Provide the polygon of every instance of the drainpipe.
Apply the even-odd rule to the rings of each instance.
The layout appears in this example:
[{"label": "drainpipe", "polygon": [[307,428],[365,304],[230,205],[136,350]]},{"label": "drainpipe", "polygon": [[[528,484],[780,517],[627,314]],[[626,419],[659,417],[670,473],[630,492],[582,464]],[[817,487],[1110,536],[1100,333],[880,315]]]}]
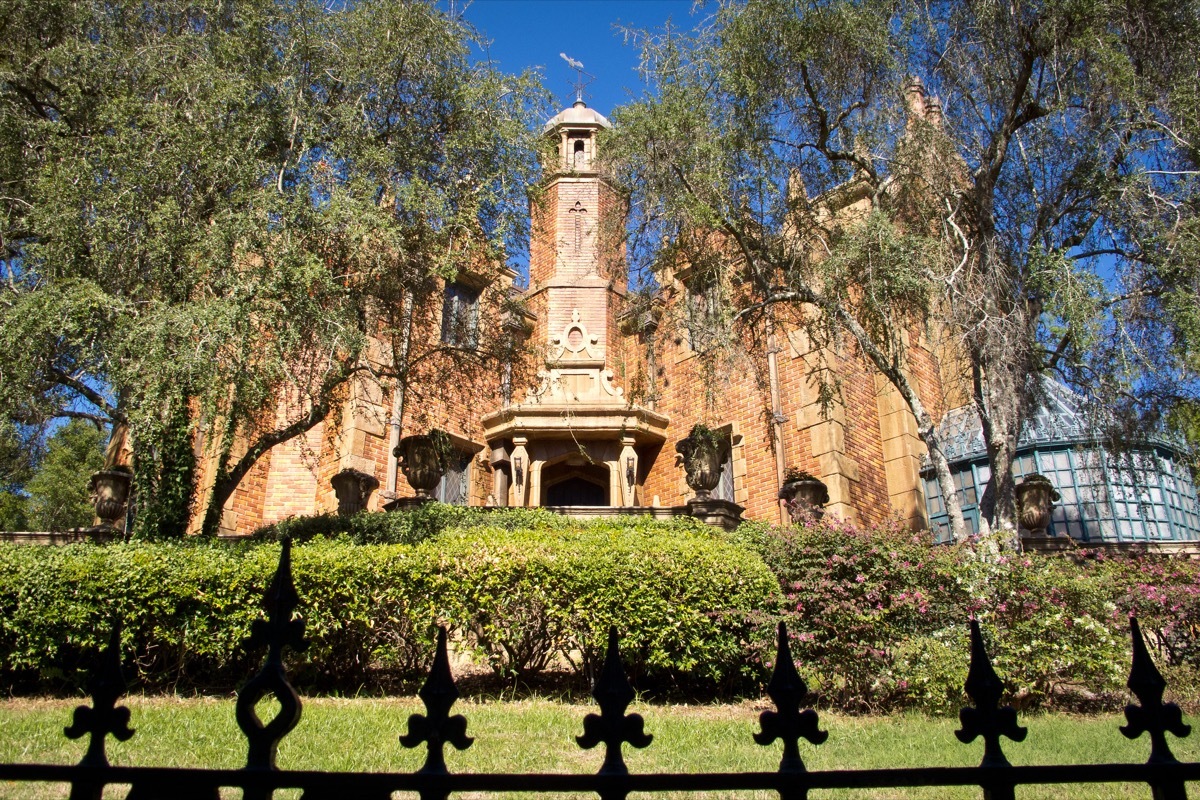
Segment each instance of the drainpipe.
[{"label": "drainpipe", "polygon": [[386,488],[395,498],[398,481],[398,458],[394,453],[399,444],[402,428],[402,420],[405,398],[405,377],[401,377],[406,370],[411,338],[413,304],[412,293],[406,291],[402,303],[402,316],[401,320],[402,336],[398,352],[393,352],[393,367],[404,364],[404,369],[396,369],[397,374],[389,423],[390,428],[389,443],[387,452],[388,466]]},{"label": "drainpipe", "polygon": [[[777,361],[778,349],[772,323],[768,320],[767,352],[772,419],[772,429],[776,467],[777,489],[782,488],[785,469],[785,458],[783,438],[783,424],[786,420],[782,410]],[[777,509],[780,525],[785,524],[783,503],[777,501]]]}]

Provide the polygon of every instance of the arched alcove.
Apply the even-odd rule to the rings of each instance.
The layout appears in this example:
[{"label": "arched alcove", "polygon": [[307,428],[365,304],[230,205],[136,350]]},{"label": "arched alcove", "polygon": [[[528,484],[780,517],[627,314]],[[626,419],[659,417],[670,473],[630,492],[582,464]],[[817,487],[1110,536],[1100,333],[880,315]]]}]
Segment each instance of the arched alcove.
[{"label": "arched alcove", "polygon": [[597,464],[574,465],[564,462],[547,465],[543,468],[542,484],[544,495],[541,505],[550,506],[579,506],[602,507],[611,505],[609,471],[607,465]]}]

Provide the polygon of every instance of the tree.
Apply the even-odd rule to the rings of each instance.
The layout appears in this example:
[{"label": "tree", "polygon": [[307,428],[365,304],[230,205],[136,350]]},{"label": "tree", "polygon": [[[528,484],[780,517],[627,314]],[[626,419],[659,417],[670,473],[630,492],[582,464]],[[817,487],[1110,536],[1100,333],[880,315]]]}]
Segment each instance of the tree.
[{"label": "tree", "polygon": [[88,489],[90,475],[100,469],[103,462],[103,433],[91,422],[75,419],[58,428],[47,440],[45,456],[36,472],[26,484],[29,496],[29,525],[32,530],[55,531],[90,526],[95,516]]},{"label": "tree", "polygon": [[[617,113],[616,170],[632,190],[647,263],[663,256],[684,231],[719,230],[736,256],[719,265],[743,293],[727,297],[731,324],[799,324],[820,344],[846,334],[909,404],[947,500],[957,500],[933,418],[906,380],[901,331],[919,319],[931,319],[957,356],[942,361],[944,379],[960,376],[970,388],[984,431],[993,476],[980,507],[990,527],[1014,530],[1015,504],[1011,469],[1023,423],[1040,398],[1042,375],[1054,371],[1094,402],[1097,424],[1129,441],[1197,389],[1197,364],[1185,341],[1197,325],[1196,260],[1185,257],[1194,240],[1195,146],[1183,124],[1195,118],[1195,63],[1188,57],[1200,17],[1195,4],[1032,3],[954,2],[914,6],[872,1],[766,0],[750,4],[726,3],[693,36],[645,36],[643,61],[659,95]],[[838,216],[839,195],[861,197],[863,213]],[[911,82],[919,74],[945,107]],[[962,536],[961,516],[950,510],[956,535]]]},{"label": "tree", "polygon": [[[9,1],[0,11],[7,27],[0,50],[0,230],[5,286],[0,310],[0,403],[10,417],[28,424],[63,416],[128,426],[141,516],[152,528],[176,530],[193,496],[204,496],[206,529],[214,531],[224,502],[261,456],[272,447],[311,429],[340,407],[352,378],[373,372],[363,350],[370,335],[390,339],[376,311],[409,289],[452,276],[465,264],[496,262],[521,235],[526,181],[533,167],[525,111],[541,96],[530,76],[507,77],[467,59],[473,32],[461,21],[416,0],[373,0],[332,8],[313,0],[80,4],[64,1],[34,4]],[[180,481],[195,489],[189,454],[195,437],[219,461],[210,493],[180,492]]]},{"label": "tree", "polygon": [[[751,4],[726,3],[692,35],[642,35],[643,63],[654,96],[614,111],[614,131],[603,149],[616,182],[629,188],[634,222],[628,250],[634,267],[665,273],[686,265],[707,294],[705,319],[727,329],[710,341],[726,343],[739,336],[774,337],[780,329],[800,328],[821,351],[846,338],[897,389],[916,419],[947,502],[955,538],[966,531],[933,414],[907,376],[904,334],[924,322],[936,296],[926,276],[943,255],[938,231],[911,206],[918,200],[931,204],[928,190],[901,179],[937,160],[942,143],[932,126],[914,117],[900,93],[903,55],[891,31],[896,12],[890,3],[800,3],[772,0]],[[820,367],[813,373],[826,399],[837,394],[835,375]]]},{"label": "tree", "polygon": [[950,218],[958,220],[948,241],[956,271],[943,274],[951,326],[963,343],[993,476],[980,502],[981,516],[994,527],[1016,529],[1012,466],[1024,421],[1041,400],[1042,374],[1056,373],[1091,401],[1097,433],[1113,448],[1133,446],[1174,407],[1197,397],[1200,364],[1186,342],[1200,331],[1200,267],[1196,258],[1195,62],[1190,53],[1200,29],[1200,6],[1194,2],[1128,4],[1105,2],[1004,4],[987,1],[927,4],[915,27],[909,63],[929,79],[956,113],[946,115],[945,128],[956,159],[959,189],[941,197]]},{"label": "tree", "polygon": [[28,497],[24,486],[34,473],[38,459],[37,436],[32,432],[20,429],[9,420],[0,419],[0,531],[26,530],[28,525]]}]

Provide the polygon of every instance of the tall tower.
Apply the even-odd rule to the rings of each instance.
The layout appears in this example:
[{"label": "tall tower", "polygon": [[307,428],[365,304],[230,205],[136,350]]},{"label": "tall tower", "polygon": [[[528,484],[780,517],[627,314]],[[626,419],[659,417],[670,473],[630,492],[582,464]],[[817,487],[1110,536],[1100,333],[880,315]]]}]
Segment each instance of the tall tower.
[{"label": "tall tower", "polygon": [[532,205],[533,237],[531,244],[530,299],[545,305],[545,321],[550,337],[560,332],[576,312],[590,333],[598,337],[595,352],[602,356],[610,345],[608,328],[613,304],[626,290],[626,277],[619,237],[620,214],[617,194],[599,175],[597,168],[597,133],[612,126],[605,117],[579,100],[547,122],[543,133],[554,142],[548,165],[549,177]]},{"label": "tall tower", "polygon": [[607,119],[579,99],[548,121],[544,129],[548,142],[547,176],[532,202],[530,286],[523,299],[536,318],[534,337],[547,353],[539,385],[522,399],[482,419],[498,478],[493,496],[512,505],[562,505],[629,506],[637,504],[641,453],[664,442],[667,418],[629,402],[613,379],[621,342],[617,321],[625,306],[626,273],[620,236],[624,218],[618,195],[598,173],[597,133],[611,126]]}]

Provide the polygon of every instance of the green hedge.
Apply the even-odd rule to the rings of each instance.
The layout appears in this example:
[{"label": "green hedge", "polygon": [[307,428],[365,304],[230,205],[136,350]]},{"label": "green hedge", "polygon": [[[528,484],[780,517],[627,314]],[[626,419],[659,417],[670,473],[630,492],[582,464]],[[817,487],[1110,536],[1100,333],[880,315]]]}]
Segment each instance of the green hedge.
[{"label": "green hedge", "polygon": [[[649,685],[681,681],[712,686],[760,677],[761,663],[750,659],[753,621],[770,613],[778,599],[777,582],[756,554],[718,539],[699,525],[631,520],[620,524],[565,525],[558,531],[480,527],[453,528],[421,544],[360,545],[317,538],[293,548],[293,568],[311,647],[288,666],[298,683],[315,689],[353,691],[384,676],[415,675],[428,663],[434,622],[449,625],[461,646],[474,647],[498,672],[529,675],[562,658],[583,674],[593,670],[609,624],[617,624],[631,671]],[[226,688],[246,679],[262,656],[240,651],[280,552],[276,543],[231,545],[179,542],[67,547],[0,547],[0,678],[9,690],[61,689],[81,683],[79,669],[106,640],[113,615],[123,618],[125,651],[132,654],[139,684],[149,688]]]},{"label": "green hedge", "polygon": [[[484,509],[431,502],[401,513],[365,512],[350,516],[343,516],[335,513],[289,518],[256,530],[251,537],[257,541],[278,541],[287,537],[296,542],[305,542],[317,537],[328,538],[345,538],[358,544],[414,544],[439,535],[445,531],[484,528],[502,528],[508,530],[567,530],[598,523],[583,522],[542,509]],[[602,526],[612,523],[598,521]]]}]

